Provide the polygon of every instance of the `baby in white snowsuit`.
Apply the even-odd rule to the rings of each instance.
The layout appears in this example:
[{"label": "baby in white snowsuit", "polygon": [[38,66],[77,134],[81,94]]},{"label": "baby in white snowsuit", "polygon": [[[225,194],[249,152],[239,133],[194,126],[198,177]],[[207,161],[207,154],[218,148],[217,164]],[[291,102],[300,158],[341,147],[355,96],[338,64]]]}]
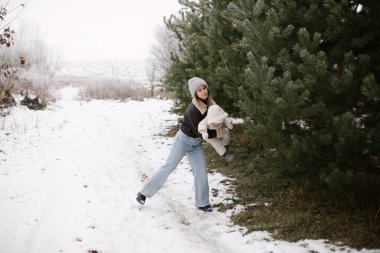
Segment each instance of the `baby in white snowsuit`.
[{"label": "baby in white snowsuit", "polygon": [[[232,129],[233,127],[231,118],[227,116],[229,115],[219,106],[215,104],[208,107],[207,116],[199,123],[198,127],[198,131],[202,134],[202,138],[207,142],[213,146],[217,153],[225,159],[225,161],[230,162],[233,160],[233,156],[228,149],[230,141],[230,136],[229,129]],[[208,129],[212,130],[216,130],[216,136],[209,136]]]}]

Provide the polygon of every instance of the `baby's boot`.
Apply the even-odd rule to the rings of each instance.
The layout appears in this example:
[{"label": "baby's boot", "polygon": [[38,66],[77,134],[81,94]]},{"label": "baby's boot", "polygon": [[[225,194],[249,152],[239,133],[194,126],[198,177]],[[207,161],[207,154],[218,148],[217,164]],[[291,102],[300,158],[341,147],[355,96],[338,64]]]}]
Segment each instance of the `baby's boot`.
[{"label": "baby's boot", "polygon": [[223,155],[224,156],[222,156],[224,160],[228,163],[233,161],[234,157],[233,153],[232,155],[231,152],[227,150]]}]

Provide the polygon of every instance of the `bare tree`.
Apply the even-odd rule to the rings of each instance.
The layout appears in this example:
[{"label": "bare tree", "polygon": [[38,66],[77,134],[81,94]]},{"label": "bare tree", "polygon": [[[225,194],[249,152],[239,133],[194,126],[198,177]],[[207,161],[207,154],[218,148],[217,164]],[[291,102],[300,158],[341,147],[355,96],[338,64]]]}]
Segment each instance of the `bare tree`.
[{"label": "bare tree", "polygon": [[[17,2],[19,3],[12,2],[13,5],[10,5],[10,0],[4,1],[0,0],[0,112],[1,116],[6,116],[6,109],[11,106],[15,105],[15,101],[11,93],[14,86],[12,79],[16,71],[16,67],[12,66],[12,63],[6,60],[6,54],[9,48],[14,44],[13,40],[14,32],[10,27],[10,24],[18,17],[25,6],[26,2]],[[25,63],[24,62],[24,57],[19,59],[21,64]]]},{"label": "bare tree", "polygon": [[49,87],[56,71],[59,67],[59,58],[53,55],[46,45],[46,36],[40,32],[38,27],[30,23],[22,23],[17,26],[17,34],[7,26],[14,21],[21,13],[22,9],[26,6],[27,0],[12,1],[8,0],[6,1],[0,0],[0,106],[4,107],[7,105],[3,101],[10,100],[5,97],[13,98],[11,94],[18,91],[25,94],[25,99],[29,95],[36,96],[36,100],[41,99],[41,101],[50,96],[49,91]]},{"label": "bare tree", "polygon": [[153,58],[149,58],[147,64],[146,71],[146,75],[149,83],[150,91],[150,97],[153,97],[156,84],[158,82],[157,78],[158,74],[158,68],[157,59]]},{"label": "bare tree", "polygon": [[179,41],[176,37],[174,33],[165,26],[163,25],[156,28],[156,36],[157,42],[152,46],[151,51],[152,56],[156,59],[159,64],[161,69],[165,72],[169,68],[171,61],[172,55],[180,55],[179,45]]},{"label": "bare tree", "polygon": [[172,56],[175,55],[180,56],[180,51],[179,40],[174,36],[176,35],[165,26],[161,24],[161,26],[156,27],[156,34],[155,32],[156,41],[151,47],[151,57],[148,59],[146,72],[151,89],[151,93],[153,97],[155,87],[162,85],[162,81],[171,63]]}]

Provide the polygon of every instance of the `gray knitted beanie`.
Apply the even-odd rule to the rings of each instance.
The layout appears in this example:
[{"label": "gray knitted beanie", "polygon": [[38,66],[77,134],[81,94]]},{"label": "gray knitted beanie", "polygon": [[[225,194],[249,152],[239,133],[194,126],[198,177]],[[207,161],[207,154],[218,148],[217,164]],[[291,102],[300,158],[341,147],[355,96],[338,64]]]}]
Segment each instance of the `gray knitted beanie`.
[{"label": "gray knitted beanie", "polygon": [[208,89],[208,85],[205,80],[202,79],[198,77],[194,77],[190,79],[189,79],[188,83],[190,92],[192,97],[194,97],[198,88],[203,85],[205,85]]}]

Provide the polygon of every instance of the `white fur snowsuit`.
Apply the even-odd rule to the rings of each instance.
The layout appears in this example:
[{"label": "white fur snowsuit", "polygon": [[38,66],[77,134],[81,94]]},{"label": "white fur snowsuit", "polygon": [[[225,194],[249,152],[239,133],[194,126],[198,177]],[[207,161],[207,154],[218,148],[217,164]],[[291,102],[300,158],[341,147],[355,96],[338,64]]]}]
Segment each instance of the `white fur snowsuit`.
[{"label": "white fur snowsuit", "polygon": [[[230,139],[230,134],[228,129],[232,129],[233,127],[231,118],[227,116],[229,115],[219,106],[215,104],[208,107],[207,116],[199,123],[198,127],[198,131],[202,134],[202,138],[207,142],[212,145],[219,155],[223,156],[227,150],[225,146],[229,145]],[[216,138],[209,138],[208,129],[212,130],[216,130]],[[211,123],[221,123],[222,125],[218,128],[213,127]]]}]

